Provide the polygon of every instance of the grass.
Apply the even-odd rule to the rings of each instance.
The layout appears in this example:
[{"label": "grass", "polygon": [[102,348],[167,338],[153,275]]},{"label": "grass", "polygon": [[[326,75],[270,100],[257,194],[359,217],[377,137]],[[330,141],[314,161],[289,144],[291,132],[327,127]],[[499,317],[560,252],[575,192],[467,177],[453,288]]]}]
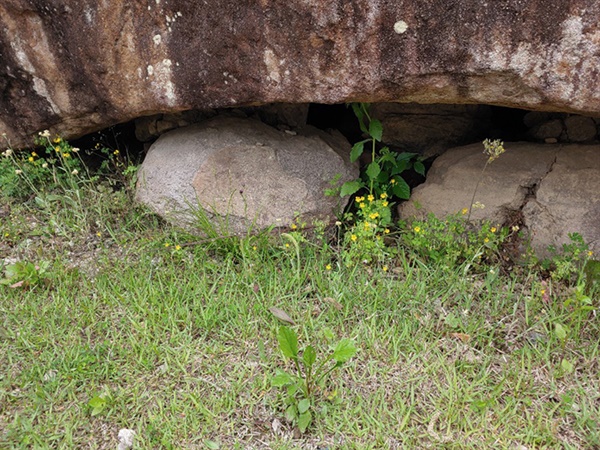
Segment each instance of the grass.
[{"label": "grass", "polygon": [[[538,272],[464,274],[463,267],[450,269],[423,264],[401,252],[383,267],[339,264],[338,251],[319,236],[300,242],[298,255],[290,240],[276,234],[201,241],[133,206],[127,195],[104,188],[83,209],[61,210],[60,217],[32,204],[3,201],[0,228],[3,237],[0,252],[7,260],[49,261],[48,280],[23,289],[0,286],[0,448],[115,448],[120,428],[134,429],[136,449],[175,448],[269,449],[506,448],[598,448],[600,444],[599,322],[594,314],[576,318],[563,303],[574,291],[555,285],[551,303],[543,302]],[[360,352],[320,391],[316,418],[306,434],[301,435],[283,419],[283,396],[270,385],[275,369],[286,364],[277,349],[276,333],[280,323],[268,310],[275,305],[293,317],[300,339],[322,349],[344,337],[353,338]],[[556,323],[568,324],[569,334],[563,344],[554,331]],[[575,364],[572,374],[561,368],[562,358]]]}]

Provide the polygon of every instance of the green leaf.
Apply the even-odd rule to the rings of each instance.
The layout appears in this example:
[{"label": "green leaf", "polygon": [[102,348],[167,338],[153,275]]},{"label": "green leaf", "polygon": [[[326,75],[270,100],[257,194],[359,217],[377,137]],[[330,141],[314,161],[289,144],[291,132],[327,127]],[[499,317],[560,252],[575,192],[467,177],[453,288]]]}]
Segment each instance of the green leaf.
[{"label": "green leaf", "polygon": [[353,146],[350,154],[350,158],[351,162],[355,162],[362,154],[364,150],[364,143],[368,141],[364,140],[359,142],[358,142]]},{"label": "green leaf", "polygon": [[408,163],[407,161],[402,160],[396,162],[391,172],[391,175],[394,175],[399,174],[403,172],[407,169]]},{"label": "green leaf", "polygon": [[333,357],[335,361],[339,363],[343,363],[347,361],[351,358],[356,354],[357,350],[352,340],[346,338],[339,341],[333,353]]},{"label": "green leaf", "polygon": [[106,403],[106,399],[103,398],[99,396],[96,396],[89,400],[88,405],[93,408],[102,408],[104,407]]},{"label": "green leaf", "polygon": [[310,425],[312,420],[312,418],[310,410],[307,410],[307,411],[300,415],[298,419],[298,427],[302,433],[304,433]]},{"label": "green leaf", "polygon": [[573,373],[574,369],[574,367],[573,363],[572,363],[566,359],[562,359],[561,364],[561,368],[565,373],[569,374]]},{"label": "green leaf", "polygon": [[220,446],[217,442],[210,440],[205,440],[204,443],[207,448],[211,450],[217,450],[221,447]]},{"label": "green leaf", "polygon": [[558,323],[556,323],[555,326],[555,333],[556,337],[560,340],[562,340],[566,339],[567,333],[567,332],[565,328],[562,324]]},{"label": "green leaf", "polygon": [[93,416],[95,416],[101,413],[105,407],[107,403],[106,399],[99,396],[96,396],[89,400],[88,405],[93,408],[91,414]]},{"label": "green leaf", "polygon": [[358,103],[352,103],[352,107],[353,111],[359,122],[359,125],[362,132],[368,134],[368,130],[365,125],[364,122],[365,110],[368,109],[368,104]]},{"label": "green leaf", "polygon": [[341,188],[340,195],[342,197],[352,195],[356,192],[362,187],[362,183],[360,181],[356,180],[354,181],[350,181],[343,184]]},{"label": "green leaf", "polygon": [[293,383],[287,386],[287,394],[289,398],[294,397],[296,393],[302,390],[302,386],[301,382],[296,382],[298,383]]},{"label": "green leaf", "polygon": [[369,135],[375,139],[376,141],[380,142],[382,138],[382,134],[383,130],[382,124],[379,120],[375,119],[372,119],[369,125]]},{"label": "green leaf", "polygon": [[292,383],[293,382],[293,378],[287,373],[279,369],[276,370],[276,375],[273,377],[271,382],[272,386],[277,387],[282,387]]},{"label": "green leaf", "polygon": [[401,178],[397,177],[399,178],[395,178],[396,182],[393,187],[392,190],[393,194],[397,197],[403,199],[409,199],[410,197],[410,188],[406,182]]},{"label": "green leaf", "polygon": [[380,165],[376,162],[371,162],[368,166],[366,170],[366,172],[367,176],[371,179],[373,179],[377,178],[377,177],[381,171]]},{"label": "green leaf", "polygon": [[418,161],[414,163],[414,170],[419,174],[423,176],[425,176],[425,167],[423,163],[419,161]]},{"label": "green leaf", "polygon": [[396,158],[395,158],[393,153],[389,153],[382,155],[379,159],[379,163],[390,162],[395,168],[396,164]]},{"label": "green leaf", "polygon": [[308,346],[305,350],[303,354],[303,361],[307,368],[311,368],[315,362],[316,360],[316,353],[315,349],[311,346]]},{"label": "green leaf", "polygon": [[293,422],[297,417],[297,413],[296,406],[292,404],[293,405],[288,406],[288,407],[285,412],[285,417],[288,421]]},{"label": "green leaf", "polygon": [[414,157],[417,156],[417,153],[405,152],[403,152],[397,155],[398,162],[399,161],[408,161]]},{"label": "green leaf", "polygon": [[296,359],[298,354],[298,341],[295,332],[288,327],[280,326],[278,334],[278,340],[280,348],[285,357]]},{"label": "green leaf", "polygon": [[300,414],[304,414],[305,412],[309,410],[310,406],[310,400],[308,399],[302,399],[298,404],[298,410]]}]

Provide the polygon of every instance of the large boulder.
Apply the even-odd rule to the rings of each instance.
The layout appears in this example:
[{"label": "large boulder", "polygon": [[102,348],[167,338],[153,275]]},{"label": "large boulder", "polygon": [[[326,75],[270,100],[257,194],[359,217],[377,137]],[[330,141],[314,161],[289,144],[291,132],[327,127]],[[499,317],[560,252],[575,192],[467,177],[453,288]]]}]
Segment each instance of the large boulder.
[{"label": "large boulder", "polygon": [[488,220],[496,224],[503,224],[520,217],[521,225],[530,236],[532,246],[537,253],[543,255],[550,244],[559,247],[570,242],[568,235],[575,232],[580,233],[593,249],[600,250],[600,145],[509,143],[505,144],[506,152],[488,166],[482,175],[482,170],[488,157],[483,154],[483,145],[477,144],[451,149],[435,160],[424,184],[414,189],[411,200],[401,205],[399,211],[402,218],[423,217],[430,213],[440,217],[458,213],[469,206],[475,191],[474,203],[478,203],[483,208],[473,208],[471,218],[475,220]]},{"label": "large boulder", "polygon": [[595,0],[568,0],[549,2],[544,0],[462,1],[385,0],[275,1],[206,0],[201,3],[180,1],[78,0],[47,2],[36,0],[1,0],[0,7],[0,128],[16,147],[27,142],[35,132],[48,128],[70,138],[143,116],[184,111],[278,103],[339,103],[352,101],[438,103],[482,103],[538,110],[564,111],[589,115],[600,114],[600,4]]},{"label": "large boulder", "polygon": [[193,229],[207,217],[220,234],[242,234],[249,231],[271,227],[286,227],[295,222],[311,223],[315,220],[331,221],[345,204],[338,196],[325,196],[325,190],[331,187],[330,182],[339,176],[339,183],[355,179],[358,175],[358,168],[349,162],[350,145],[340,133],[329,134],[310,127],[304,127],[301,134],[280,131],[256,120],[220,116],[204,122],[165,133],[152,145],[140,171],[136,198],[164,217]]}]

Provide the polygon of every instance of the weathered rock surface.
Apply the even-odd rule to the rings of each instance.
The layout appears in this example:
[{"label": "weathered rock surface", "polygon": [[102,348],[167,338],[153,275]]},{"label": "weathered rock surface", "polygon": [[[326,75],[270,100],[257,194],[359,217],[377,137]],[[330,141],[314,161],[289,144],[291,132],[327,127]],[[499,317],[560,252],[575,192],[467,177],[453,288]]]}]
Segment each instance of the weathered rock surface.
[{"label": "weathered rock surface", "polygon": [[146,115],[274,103],[337,103],[350,101],[440,103],[483,103],[531,109],[573,112],[585,115],[600,115],[600,3],[595,0],[566,0],[549,3],[545,0],[461,1],[388,0],[276,1],[205,0],[202,4],[180,0],[66,0],[58,3],[33,0],[3,0],[0,4],[0,128],[17,146],[27,142],[35,132],[48,128],[70,138]]},{"label": "weathered rock surface", "polygon": [[[593,249],[600,250],[600,145],[549,145],[526,143],[507,143],[505,154],[488,166],[481,180],[474,201],[486,206],[482,209],[472,209],[473,220],[485,219],[503,225],[515,212],[522,213],[524,229],[529,232],[534,250],[543,255],[549,245],[560,246],[569,241],[568,233],[580,232]],[[486,160],[481,143],[449,150],[436,160],[428,174],[426,183],[414,189],[411,200],[399,206],[402,218],[423,217],[431,212],[440,217],[456,213],[469,206],[475,188]]]},{"label": "weathered rock surface", "polygon": [[314,219],[329,221],[334,219],[334,210],[345,206],[338,197],[325,197],[324,192],[333,178],[339,174],[341,183],[358,177],[358,168],[349,162],[350,145],[339,133],[331,135],[308,126],[298,135],[279,131],[259,121],[229,117],[218,117],[198,124],[165,133],[152,145],[140,171],[137,194],[139,200],[167,219],[193,227],[194,209],[200,208],[221,233],[246,233],[250,228],[261,229],[273,226],[289,226],[296,218],[309,223]]}]

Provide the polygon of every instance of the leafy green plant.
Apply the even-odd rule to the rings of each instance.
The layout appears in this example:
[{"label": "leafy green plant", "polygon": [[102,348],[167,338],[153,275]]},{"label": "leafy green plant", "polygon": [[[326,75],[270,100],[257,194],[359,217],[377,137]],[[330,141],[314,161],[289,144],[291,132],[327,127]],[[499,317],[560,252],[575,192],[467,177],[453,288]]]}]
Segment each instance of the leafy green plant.
[{"label": "leafy green plant", "polygon": [[392,223],[390,204],[386,193],[381,193],[378,198],[371,194],[364,196],[358,196],[354,199],[358,207],[355,213],[348,212],[345,216],[345,220],[354,223],[348,230],[344,237],[345,249],[343,256],[346,265],[349,266],[358,261],[366,263],[382,260],[391,256],[394,251],[392,247],[385,246],[385,238],[390,232],[390,227]]},{"label": "leafy green plant", "polygon": [[13,288],[27,288],[48,283],[47,272],[50,265],[49,261],[44,261],[37,265],[30,262],[20,261],[13,264],[7,265],[4,270],[4,278],[0,279],[0,285],[4,285]]},{"label": "leafy green plant", "polygon": [[3,186],[3,195],[20,200],[25,200],[30,197],[39,197],[58,190],[62,191],[76,188],[81,183],[83,174],[88,172],[80,157],[80,149],[72,146],[57,135],[52,139],[48,130],[39,133],[35,140],[36,149],[29,151],[16,151],[10,147],[3,152],[0,161],[0,182]]},{"label": "leafy green plant", "polygon": [[410,187],[400,174],[411,168],[424,176],[425,168],[418,154],[405,152],[401,153],[392,151],[386,146],[378,150],[377,145],[382,141],[383,127],[380,121],[371,117],[369,113],[370,103],[352,103],[352,109],[358,120],[361,131],[366,134],[367,138],[354,144],[350,157],[352,162],[357,161],[365,151],[366,145],[371,154],[371,161],[366,167],[360,179],[344,183],[341,189],[341,196],[353,195],[361,189],[367,189],[370,195],[378,196],[384,193],[390,198],[408,199],[410,195]]},{"label": "leafy green plant", "polygon": [[103,394],[97,395],[92,398],[88,401],[88,405],[91,409],[91,415],[94,416],[101,414],[108,405],[109,401],[108,397],[104,392]]},{"label": "leafy green plant", "polygon": [[593,252],[589,250],[589,246],[585,242],[581,234],[577,233],[571,233],[568,235],[570,242],[562,245],[561,252],[554,246],[549,247],[550,256],[541,262],[541,268],[548,270],[553,281],[560,282],[566,282],[573,285],[585,276],[585,267],[593,255]]},{"label": "leafy green plant", "polygon": [[509,228],[485,222],[478,228],[470,226],[463,216],[463,211],[440,220],[431,213],[426,220],[417,220],[412,222],[409,227],[406,223],[400,223],[403,230],[401,242],[406,249],[416,257],[427,263],[434,263],[439,266],[453,268],[466,262],[469,268],[478,268],[488,262],[494,262],[500,248],[510,233]]},{"label": "leafy green plant", "polygon": [[285,417],[291,422],[297,425],[301,432],[305,432],[313,420],[313,411],[317,399],[316,394],[328,375],[336,369],[341,367],[356,354],[357,350],[352,340],[348,339],[341,339],[330,353],[319,361],[316,349],[310,345],[306,346],[301,352],[299,348],[297,334],[290,328],[286,326],[280,326],[277,337],[280,349],[284,357],[289,359],[294,363],[295,373],[291,373],[278,368],[272,380],[272,386],[285,389],[285,402],[286,406]]}]

